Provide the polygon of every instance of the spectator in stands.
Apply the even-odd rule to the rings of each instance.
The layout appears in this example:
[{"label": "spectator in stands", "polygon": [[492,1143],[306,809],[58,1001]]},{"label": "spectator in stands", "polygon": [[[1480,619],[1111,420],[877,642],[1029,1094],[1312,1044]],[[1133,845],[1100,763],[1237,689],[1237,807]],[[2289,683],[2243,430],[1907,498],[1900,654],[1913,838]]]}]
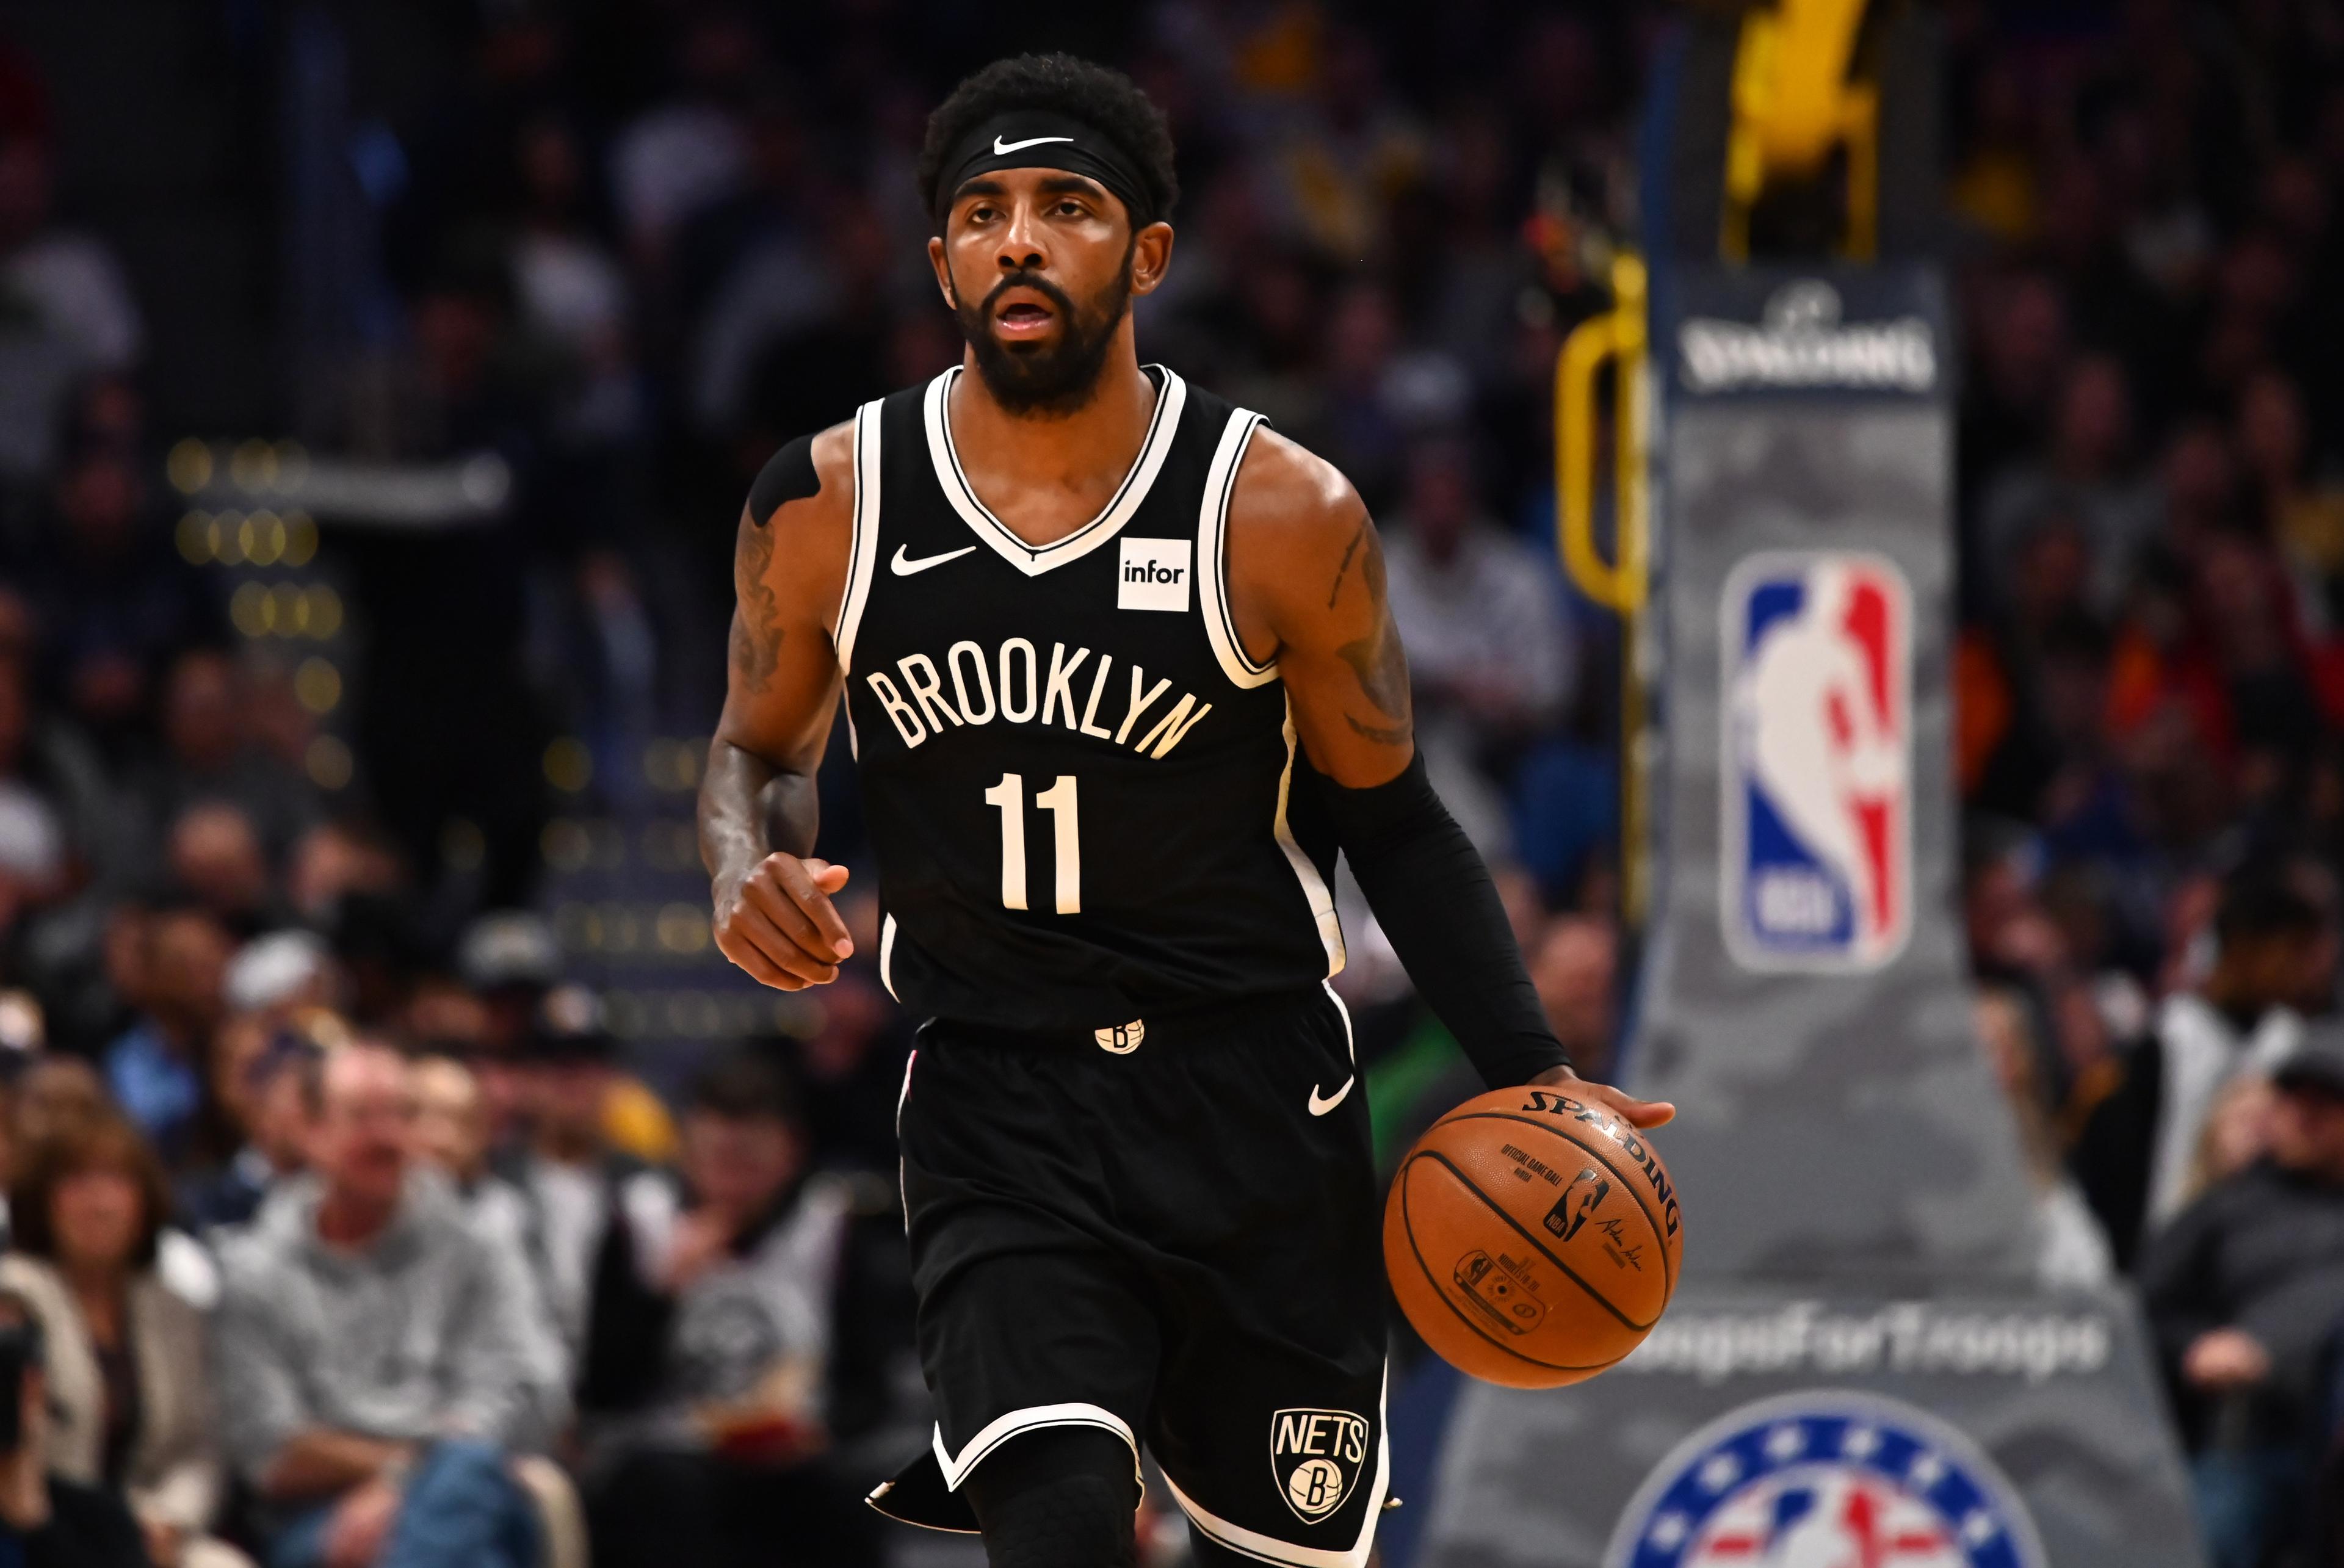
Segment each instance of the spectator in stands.
[{"label": "spectator in stands", "polygon": [[208,1535],[220,1500],[221,1474],[202,1322],[197,1311],[165,1285],[155,1269],[168,1194],[159,1160],[126,1120],[107,1112],[34,1148],[8,1191],[14,1248],[0,1262],[0,1285],[33,1305],[41,1321],[46,1361],[51,1468],[56,1474],[122,1492],[137,1520],[155,1568],[248,1568],[244,1555]]},{"label": "spectator in stands", "polygon": [[2144,1300],[2188,1440],[2198,1512],[2218,1568],[2259,1568],[2284,1535],[2299,1504],[2321,1381],[2344,1297],[2344,1031],[2322,1025],[2277,1066],[2268,1158],[2215,1186],[2151,1243],[2139,1270]]},{"label": "spectator in stands", "polygon": [[2344,495],[2330,475],[2317,470],[2303,398],[2293,379],[2277,369],[2260,371],[2248,381],[2238,403],[2237,444],[2248,472],[2258,507],[2272,536],[2286,550],[2293,564],[2322,595],[2325,612],[2331,619],[2344,605],[2338,595],[2344,587]]},{"label": "spectator in stands", "polygon": [[335,1004],[338,979],[328,946],[316,933],[296,927],[269,932],[242,945],[225,976],[225,1000],[235,1015],[275,1027]]},{"label": "spectator in stands", "polygon": [[58,228],[52,222],[52,149],[43,140],[28,137],[9,139],[0,149],[0,248],[11,296],[30,304],[40,322],[71,340],[86,370],[121,371],[135,366],[144,347],[141,314],[115,257],[102,239]]},{"label": "spectator in stands", "polygon": [[220,631],[217,602],[202,578],[172,549],[156,517],[137,456],[112,441],[88,442],[72,453],[51,486],[56,527],[29,568],[32,589],[53,630],[53,652],[63,668],[66,695],[75,716],[90,728],[116,767],[125,767],[145,754],[149,740],[151,677],[173,654]]},{"label": "spectator in stands", "polygon": [[490,1168],[490,1118],[479,1078],[460,1061],[448,1056],[428,1056],[415,1063],[411,1072],[417,1106],[416,1138],[418,1153],[447,1179],[462,1212],[489,1249],[526,1261],[530,1289],[530,1311],[545,1334],[559,1334],[543,1291],[543,1258],[536,1210],[522,1189]]},{"label": "spectator in stands", "polygon": [[399,891],[404,875],[395,849],[377,835],[350,822],[323,822],[304,834],[295,847],[286,871],[287,894],[295,912],[302,918],[325,927],[333,925],[347,900],[387,897]]},{"label": "spectator in stands", "polygon": [[187,806],[170,823],[166,839],[165,862],[174,883],[236,935],[251,935],[268,922],[276,895],[268,861],[251,820],[240,807],[226,800],[207,799]]},{"label": "spectator in stands", "polygon": [[1608,916],[1568,914],[1549,923],[1531,952],[1531,974],[1548,1019],[1581,1077],[1606,1082],[1615,1036],[1615,980],[1618,942],[1615,926]]},{"label": "spectator in stands", "polygon": [[59,412],[76,382],[91,372],[128,369],[143,351],[144,322],[118,261],[104,240],[55,225],[52,203],[52,148],[38,134],[17,134],[0,141],[0,287],[16,305],[0,339],[0,365],[11,391],[0,418],[0,478],[18,481],[37,474],[51,459]]},{"label": "spectator in stands", "polygon": [[2023,272],[1989,279],[1980,291],[1973,373],[1965,379],[1957,443],[1962,493],[1970,498],[1981,495],[1987,478],[2037,450],[2062,381],[2068,351],[2067,308],[2056,284],[2039,273]]},{"label": "spectator in stands", "polygon": [[639,264],[658,267],[674,228],[693,212],[737,189],[748,174],[748,150],[740,116],[742,101],[763,66],[763,47],[747,16],[722,6],[693,17],[675,51],[676,94],[623,126],[611,148],[610,171],[620,222]]},{"label": "spectator in stands", "polygon": [[223,1251],[226,1290],[215,1330],[223,1430],[229,1456],[262,1503],[271,1568],[535,1568],[539,1548],[534,1512],[514,1478],[511,1456],[550,1442],[565,1413],[559,1351],[530,1318],[525,1261],[490,1249],[466,1222],[437,1174],[414,1168],[415,1094],[408,1064],[388,1047],[358,1042],[333,1052],[314,1075],[313,1177],[288,1184]]},{"label": "spectator in stands", "polygon": [[2030,1015],[2021,994],[2004,986],[1981,987],[1973,1003],[1974,1025],[1997,1086],[2014,1115],[2025,1171],[2034,1201],[2036,1279],[2049,1288],[2091,1287],[2105,1284],[2115,1272],[2110,1247],[2082,1191],[2063,1166],[2046,1097],[2036,1080],[2043,1052],[2030,1038]]},{"label": "spectator in stands", "polygon": [[559,348],[570,360],[574,387],[564,423],[570,436],[621,440],[633,434],[641,418],[641,394],[631,357],[631,300],[618,260],[591,230],[586,220],[594,173],[575,126],[551,115],[524,124],[515,137],[515,171],[526,197],[509,252],[521,318],[530,329]]},{"label": "spectator in stands", "polygon": [[69,1130],[75,1124],[101,1113],[108,1104],[105,1080],[86,1059],[59,1054],[46,1054],[29,1063],[15,1084],[9,1109],[8,1144],[13,1151],[24,1151]]},{"label": "spectator in stands", "polygon": [[14,1373],[16,1386],[0,1393],[15,1401],[17,1442],[0,1455],[0,1549],[31,1568],[152,1568],[138,1522],[119,1495],[106,1487],[70,1479],[54,1468],[50,1428],[50,1392],[39,1311],[21,1295],[0,1289],[0,1368]]},{"label": "spectator in stands", "polygon": [[832,1185],[804,1179],[803,1135],[783,1078],[764,1060],[744,1055],[722,1059],[694,1083],[684,1118],[680,1186],[649,1175],[630,1183],[598,1261],[580,1400],[590,1421],[588,1491],[601,1568],[656,1568],[677,1561],[728,1568],[769,1561],[773,1542],[786,1533],[804,1564],[854,1568],[877,1563],[875,1538],[852,1486],[823,1466],[827,1365],[833,1337],[832,1305],[847,1205]]},{"label": "spectator in stands", "polygon": [[595,1259],[602,1249],[621,1184],[645,1169],[642,1161],[614,1148],[605,1126],[606,1108],[618,1077],[612,1064],[617,1045],[602,1025],[600,1005],[583,987],[563,986],[549,995],[524,1048],[530,1090],[527,1142],[511,1155],[506,1169],[530,1197],[539,1229],[550,1307],[572,1351],[583,1350]]},{"label": "spectator in stands", "polygon": [[165,764],[145,785],[157,821],[173,824],[188,806],[212,799],[228,802],[241,810],[271,865],[278,864],[318,814],[315,795],[308,782],[251,742],[248,730],[244,678],[229,654],[202,648],[184,653],[173,665],[164,696],[163,730],[168,751]]},{"label": "spectator in stands", "polygon": [[527,910],[498,910],[480,914],[468,924],[460,936],[457,956],[459,975],[469,996],[483,1013],[473,1062],[488,1095],[494,1138],[501,1146],[518,1135],[527,1108],[521,1050],[548,993],[561,977],[561,951],[553,931],[542,916]]},{"label": "spectator in stands", "polygon": [[2179,1214],[2211,1108],[2225,1085],[2241,1071],[2268,1072],[2301,1037],[2299,1006],[2333,980],[2319,972],[2333,949],[2322,912],[2280,875],[2259,867],[2231,877],[2212,927],[2216,950],[2210,969],[2195,987],[2168,996],[2158,1015],[2153,1048],[2134,1054],[2126,1084],[2105,1111],[2141,1127],[2138,1210],[2121,1201],[2100,1211],[2120,1237],[2127,1211],[2140,1213],[2141,1235],[2147,1236]]},{"label": "spectator in stands", "polygon": [[1550,562],[1503,531],[1485,513],[1470,446],[1459,436],[1423,439],[1408,450],[1403,508],[1386,540],[1390,609],[1409,656],[1409,671],[1419,708],[1418,740],[1460,819],[1480,843],[1502,829],[1502,820],[1483,826],[1476,817],[1503,808],[1492,801],[1478,809],[1459,785],[1460,778],[1487,780],[1491,770],[1508,771],[1520,746],[1558,721],[1575,679],[1558,587]]},{"label": "spectator in stands", "polygon": [[115,1098],[171,1163],[195,1156],[205,1098],[205,1078],[214,1034],[224,1017],[224,975],[233,948],[230,936],[213,916],[196,906],[177,906],[152,911],[144,917],[142,950],[135,1002],[140,1012],[136,1023],[106,1050],[105,1074]]},{"label": "spectator in stands", "polygon": [[179,1215],[200,1236],[249,1222],[273,1187],[305,1169],[310,1126],[306,1075],[314,1071],[318,1047],[301,1031],[271,1027],[261,1017],[248,1015],[233,1020],[222,1033],[215,1074],[216,1093],[225,1118],[243,1137],[227,1162],[182,1180],[177,1189]]},{"label": "spectator in stands", "polygon": [[2256,1074],[2240,1074],[2228,1080],[2210,1108],[2185,1195],[2184,1204],[2193,1203],[2206,1192],[2252,1167],[2269,1152],[2272,1119],[2278,1091],[2269,1078]]},{"label": "spectator in stands", "polygon": [[[35,907],[68,889],[68,854],[110,867],[114,863],[109,845],[87,841],[105,836],[110,793],[96,758],[79,738],[37,723],[26,659],[0,652],[0,925],[13,926],[19,914]],[[0,603],[0,631],[14,613],[30,613],[20,603]]]},{"label": "spectator in stands", "polygon": [[1997,564],[2011,558],[2026,534],[2052,515],[2070,518],[2080,530],[2084,558],[2089,568],[2086,600],[2095,613],[2117,608],[2157,517],[2155,495],[2130,464],[2132,419],[2129,391],[2121,364],[2109,355],[2086,355],[2067,369],[2057,396],[2048,449],[2040,461],[2014,465],[1990,482],[1981,502],[1982,543]]}]

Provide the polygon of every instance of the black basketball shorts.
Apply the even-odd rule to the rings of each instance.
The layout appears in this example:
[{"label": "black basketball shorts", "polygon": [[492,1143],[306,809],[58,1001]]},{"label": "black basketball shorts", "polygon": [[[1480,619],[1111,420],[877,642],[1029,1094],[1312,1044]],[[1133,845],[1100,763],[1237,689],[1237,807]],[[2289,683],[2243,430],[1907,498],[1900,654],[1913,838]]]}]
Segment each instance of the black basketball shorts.
[{"label": "black basketball shorts", "polygon": [[1195,1530],[1244,1557],[1294,1568],[1363,1568],[1386,1497],[1385,1295],[1368,1117],[1342,1006],[1324,988],[1183,1019],[1153,1020],[1086,1037],[1003,1037],[937,1021],[923,1027],[899,1105],[902,1170],[924,1368],[938,1414],[930,1453],[872,1495],[874,1507],[913,1523],[972,1532],[975,1522],[958,1489],[987,1455],[1022,1432],[1052,1426],[1095,1426],[1151,1451]]}]

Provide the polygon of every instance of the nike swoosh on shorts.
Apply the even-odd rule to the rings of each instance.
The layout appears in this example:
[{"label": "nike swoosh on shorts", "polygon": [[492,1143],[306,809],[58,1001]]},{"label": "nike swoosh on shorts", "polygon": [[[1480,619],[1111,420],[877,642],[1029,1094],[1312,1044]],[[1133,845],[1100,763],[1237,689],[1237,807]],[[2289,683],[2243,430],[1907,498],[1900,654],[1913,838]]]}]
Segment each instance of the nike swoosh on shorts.
[{"label": "nike swoosh on shorts", "polygon": [[898,576],[909,576],[974,551],[977,546],[972,545],[916,560],[907,559],[904,546],[900,544],[890,562],[891,571]]},{"label": "nike swoosh on shorts", "polygon": [[1315,1084],[1308,1102],[1308,1111],[1315,1117],[1322,1117],[1332,1111],[1345,1100],[1356,1081],[1356,1075],[1345,1079],[1342,1086],[1330,1097],[1323,1097]]}]

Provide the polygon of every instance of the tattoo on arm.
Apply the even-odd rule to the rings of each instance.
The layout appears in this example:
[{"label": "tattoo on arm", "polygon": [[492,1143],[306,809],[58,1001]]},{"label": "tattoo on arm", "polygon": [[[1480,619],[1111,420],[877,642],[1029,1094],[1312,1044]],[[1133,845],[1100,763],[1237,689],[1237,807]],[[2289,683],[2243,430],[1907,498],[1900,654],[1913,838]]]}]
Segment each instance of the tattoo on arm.
[{"label": "tattoo on arm", "polygon": [[1396,722],[1387,725],[1368,723],[1347,712],[1345,717],[1356,733],[1381,744],[1405,744],[1412,733],[1410,690],[1406,661],[1386,596],[1387,577],[1379,547],[1369,541],[1363,563],[1364,579],[1378,622],[1369,635],[1339,645],[1337,654],[1352,669],[1361,692],[1379,716]]},{"label": "tattoo on arm", "polygon": [[1356,733],[1379,744],[1398,745],[1407,744],[1411,738],[1412,731],[1408,725],[1388,726],[1368,724],[1346,712],[1346,721]]},{"label": "tattoo on arm", "polygon": [[765,693],[776,667],[783,634],[778,600],[765,579],[773,551],[773,530],[753,522],[742,526],[736,547],[735,569],[737,604],[730,642],[731,662],[745,690],[753,693]]},{"label": "tattoo on arm", "polygon": [[1363,516],[1343,554],[1333,581],[1327,603],[1329,610],[1333,609],[1353,559],[1367,533],[1368,521]]}]

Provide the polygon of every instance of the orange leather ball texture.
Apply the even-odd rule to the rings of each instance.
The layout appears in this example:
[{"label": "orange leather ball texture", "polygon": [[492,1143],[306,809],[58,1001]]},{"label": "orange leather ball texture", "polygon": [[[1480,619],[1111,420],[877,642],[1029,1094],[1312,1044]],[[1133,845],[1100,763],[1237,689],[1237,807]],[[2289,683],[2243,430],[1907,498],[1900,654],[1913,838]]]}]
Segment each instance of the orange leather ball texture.
[{"label": "orange leather ball texture", "polygon": [[1460,1370],[1496,1384],[1545,1389],[1583,1381],[1620,1361],[1652,1332],[1673,1293],[1682,1260],[1682,1219],[1672,1181],[1647,1136],[1600,1104],[1579,1098],[1565,1086],[1497,1090],[1465,1102],[1432,1126],[1403,1159],[1388,1199],[1384,1234],[1387,1270],[1408,1320],[1433,1350]]}]

